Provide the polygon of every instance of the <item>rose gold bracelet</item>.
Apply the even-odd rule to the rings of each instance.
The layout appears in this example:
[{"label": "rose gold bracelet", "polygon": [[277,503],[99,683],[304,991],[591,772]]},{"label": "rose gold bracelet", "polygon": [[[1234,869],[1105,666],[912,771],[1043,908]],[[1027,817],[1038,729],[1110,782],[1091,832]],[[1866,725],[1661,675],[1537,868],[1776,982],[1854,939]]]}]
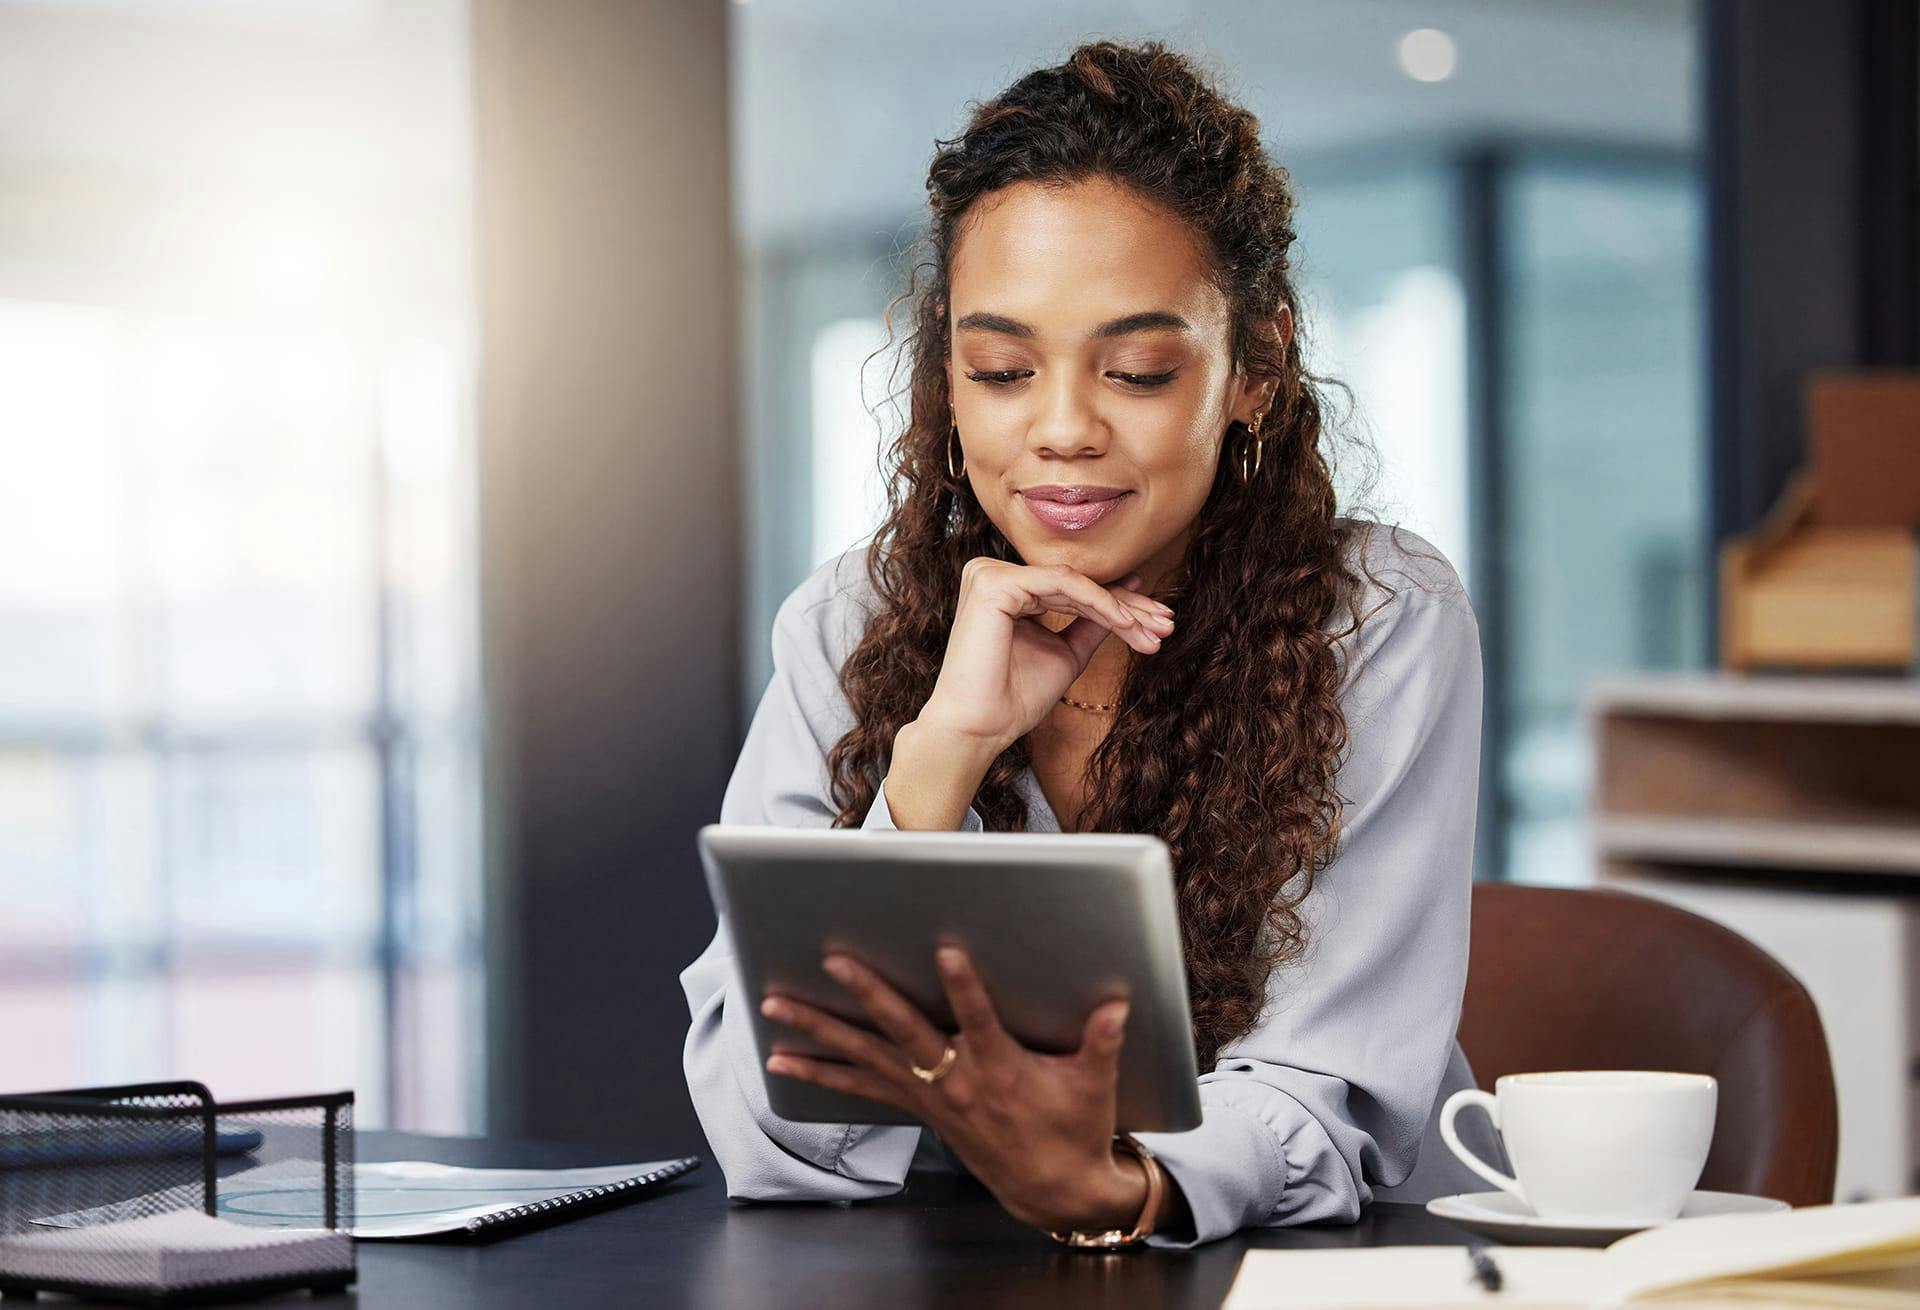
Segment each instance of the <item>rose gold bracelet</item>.
[{"label": "rose gold bracelet", "polygon": [[1050,1236],[1067,1246],[1080,1249],[1111,1250],[1132,1246],[1142,1242],[1153,1230],[1166,1185],[1165,1169],[1147,1148],[1129,1133],[1116,1134],[1114,1146],[1134,1155],[1142,1162],[1147,1182],[1147,1196],[1140,1215],[1131,1231],[1116,1228],[1092,1232],[1077,1230],[1064,1233],[1050,1230]]}]

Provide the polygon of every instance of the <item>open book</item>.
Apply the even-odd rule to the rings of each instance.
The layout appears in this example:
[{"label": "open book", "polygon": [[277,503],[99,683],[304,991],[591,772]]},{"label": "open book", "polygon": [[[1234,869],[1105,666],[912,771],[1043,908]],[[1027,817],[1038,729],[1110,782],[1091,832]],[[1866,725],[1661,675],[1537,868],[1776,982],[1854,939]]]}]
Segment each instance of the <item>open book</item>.
[{"label": "open book", "polygon": [[1624,1306],[1751,1307],[1757,1304],[1909,1310],[1920,1303],[1920,1198],[1678,1220],[1622,1238],[1604,1249],[1490,1246],[1486,1249],[1501,1273],[1501,1290],[1489,1292],[1474,1279],[1467,1248],[1431,1246],[1317,1250],[1249,1250],[1243,1261],[1224,1310],[1263,1310],[1267,1307],[1439,1307],[1492,1305],[1590,1310]]}]

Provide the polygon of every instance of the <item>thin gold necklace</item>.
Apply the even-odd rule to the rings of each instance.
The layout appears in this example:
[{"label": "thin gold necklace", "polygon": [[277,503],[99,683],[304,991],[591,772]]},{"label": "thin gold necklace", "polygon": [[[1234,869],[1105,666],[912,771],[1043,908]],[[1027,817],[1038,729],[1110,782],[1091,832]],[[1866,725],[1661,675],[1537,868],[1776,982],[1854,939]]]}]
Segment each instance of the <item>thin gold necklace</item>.
[{"label": "thin gold necklace", "polygon": [[1061,702],[1077,709],[1094,712],[1112,712],[1118,709],[1117,703],[1109,704],[1099,704],[1080,701],[1063,695],[1059,698]]}]

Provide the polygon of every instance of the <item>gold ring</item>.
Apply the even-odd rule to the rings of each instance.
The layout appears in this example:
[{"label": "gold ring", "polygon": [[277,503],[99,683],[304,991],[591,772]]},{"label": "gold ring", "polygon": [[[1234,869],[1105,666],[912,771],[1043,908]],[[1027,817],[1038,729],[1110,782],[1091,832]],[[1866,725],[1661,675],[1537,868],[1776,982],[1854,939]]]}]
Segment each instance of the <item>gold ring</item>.
[{"label": "gold ring", "polygon": [[949,1043],[945,1048],[939,1062],[931,1069],[922,1067],[910,1060],[909,1065],[913,1073],[925,1083],[933,1084],[948,1074],[957,1059],[958,1053],[955,1047]]}]

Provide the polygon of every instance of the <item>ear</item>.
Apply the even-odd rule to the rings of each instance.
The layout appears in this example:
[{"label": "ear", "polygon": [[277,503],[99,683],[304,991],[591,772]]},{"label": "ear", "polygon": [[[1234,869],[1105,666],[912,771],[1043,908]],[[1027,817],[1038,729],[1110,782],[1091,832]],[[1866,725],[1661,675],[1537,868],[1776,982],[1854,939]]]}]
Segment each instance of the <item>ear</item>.
[{"label": "ear", "polygon": [[[1249,425],[1255,415],[1266,413],[1280,381],[1269,374],[1248,373],[1243,376],[1234,400],[1233,419]],[[1291,308],[1282,302],[1274,316],[1255,324],[1255,331],[1264,339],[1277,347],[1277,353],[1284,355],[1291,344],[1294,328]]]}]

